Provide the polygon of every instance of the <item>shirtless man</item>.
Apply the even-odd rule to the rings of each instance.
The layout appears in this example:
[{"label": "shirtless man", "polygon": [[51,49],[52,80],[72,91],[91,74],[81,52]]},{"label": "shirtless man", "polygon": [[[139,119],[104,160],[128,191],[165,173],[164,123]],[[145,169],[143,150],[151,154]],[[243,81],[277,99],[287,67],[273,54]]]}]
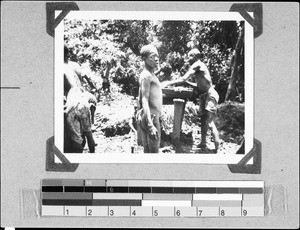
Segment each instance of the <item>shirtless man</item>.
[{"label": "shirtless man", "polygon": [[80,67],[77,63],[68,60],[68,48],[64,45],[64,96],[66,100],[65,104],[64,119],[64,153],[82,153],[85,142],[85,138],[87,138],[89,147],[91,153],[95,152],[95,143],[92,135],[91,128],[91,119],[90,108],[87,97],[85,97],[85,91],[81,84],[82,80],[82,75]]},{"label": "shirtless man", "polygon": [[158,79],[155,74],[159,61],[158,52],[155,46],[151,45],[143,46],[140,53],[145,64],[143,70],[140,75],[139,84],[140,84],[139,91],[139,101],[142,108],[140,116],[140,122],[142,133],[142,138],[144,150],[144,153],[158,153],[159,151],[161,135],[161,129],[160,120],[162,108],[162,92],[160,83]]},{"label": "shirtless man", "polygon": [[108,92],[106,93],[110,93],[110,83],[109,79],[110,71],[112,67],[110,62],[108,60],[106,63],[106,67],[104,75],[102,77],[103,81],[102,86],[102,90]]},{"label": "shirtless man", "polygon": [[[176,80],[172,81],[163,82],[163,87],[174,84],[186,82],[190,85],[198,88],[201,92],[200,99],[199,112],[201,120],[201,142],[198,147],[201,148],[207,148],[206,143],[206,139],[208,128],[211,130],[214,141],[215,147],[214,152],[217,153],[219,146],[219,136],[218,131],[215,125],[214,120],[217,110],[216,106],[219,100],[219,96],[215,89],[214,89],[209,71],[205,64],[199,60],[200,52],[199,50],[194,48],[188,54],[188,61],[191,66],[187,73],[182,77]],[[195,83],[187,80],[192,77],[197,82]]]},{"label": "shirtless man", "polygon": [[82,73],[79,64],[76,63],[69,60],[68,59],[69,50],[68,49],[66,45],[64,47],[64,96],[67,97],[67,95],[70,89],[74,87],[78,88],[79,90],[83,92],[84,90],[82,86],[83,79],[82,78]]}]

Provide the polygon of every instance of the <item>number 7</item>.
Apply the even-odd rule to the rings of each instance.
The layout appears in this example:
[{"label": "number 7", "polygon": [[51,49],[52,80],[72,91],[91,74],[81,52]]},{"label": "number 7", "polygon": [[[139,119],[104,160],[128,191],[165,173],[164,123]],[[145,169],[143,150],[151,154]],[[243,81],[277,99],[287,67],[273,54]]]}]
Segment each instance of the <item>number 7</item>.
[{"label": "number 7", "polygon": [[198,216],[201,216],[202,212],[202,210],[198,210]]}]

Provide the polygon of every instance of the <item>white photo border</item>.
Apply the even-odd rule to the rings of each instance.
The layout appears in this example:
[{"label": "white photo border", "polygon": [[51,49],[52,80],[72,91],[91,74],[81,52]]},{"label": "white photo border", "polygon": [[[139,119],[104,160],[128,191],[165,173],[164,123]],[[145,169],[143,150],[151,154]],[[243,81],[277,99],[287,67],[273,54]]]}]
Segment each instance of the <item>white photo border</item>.
[{"label": "white photo border", "polygon": [[[233,21],[244,21],[245,29],[244,42],[245,54],[244,66],[245,64],[245,110],[245,154],[247,154],[253,148],[254,128],[254,35],[253,27],[237,12],[202,12],[180,11],[71,11],[64,19],[98,19],[107,20],[107,19],[116,20],[191,20],[195,21],[200,20]],[[64,154],[71,163],[187,163],[192,164],[196,163],[201,164],[237,164],[245,155],[243,154],[227,154],[223,155],[217,154],[150,154],[133,154],[129,152],[127,153],[109,153],[94,154],[84,153],[80,154],[70,153]],[[63,152],[63,105],[62,101],[63,95],[63,68],[64,24],[62,20],[55,29],[55,48],[54,87],[54,125],[55,145],[62,154]],[[55,11],[57,16],[60,11]],[[253,15],[253,13],[248,14]]]}]

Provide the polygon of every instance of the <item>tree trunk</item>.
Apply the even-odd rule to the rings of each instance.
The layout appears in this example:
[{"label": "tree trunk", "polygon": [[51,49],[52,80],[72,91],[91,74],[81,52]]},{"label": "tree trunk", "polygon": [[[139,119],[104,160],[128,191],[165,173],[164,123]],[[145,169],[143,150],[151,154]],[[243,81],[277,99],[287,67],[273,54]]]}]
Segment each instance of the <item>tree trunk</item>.
[{"label": "tree trunk", "polygon": [[241,53],[243,46],[244,28],[242,28],[239,33],[239,35],[235,49],[235,52],[232,66],[231,67],[231,75],[227,91],[225,99],[225,101],[231,100],[229,101],[235,101],[236,93],[236,83],[239,78],[239,64],[244,60],[241,60]]}]

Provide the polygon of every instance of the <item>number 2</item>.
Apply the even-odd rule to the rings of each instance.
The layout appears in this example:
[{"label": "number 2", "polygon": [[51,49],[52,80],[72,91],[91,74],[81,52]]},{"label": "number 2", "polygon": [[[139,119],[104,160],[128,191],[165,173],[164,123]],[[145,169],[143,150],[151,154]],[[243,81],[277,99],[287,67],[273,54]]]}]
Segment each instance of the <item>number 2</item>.
[{"label": "number 2", "polygon": [[92,210],[90,209],[88,209],[88,215],[92,215]]}]

